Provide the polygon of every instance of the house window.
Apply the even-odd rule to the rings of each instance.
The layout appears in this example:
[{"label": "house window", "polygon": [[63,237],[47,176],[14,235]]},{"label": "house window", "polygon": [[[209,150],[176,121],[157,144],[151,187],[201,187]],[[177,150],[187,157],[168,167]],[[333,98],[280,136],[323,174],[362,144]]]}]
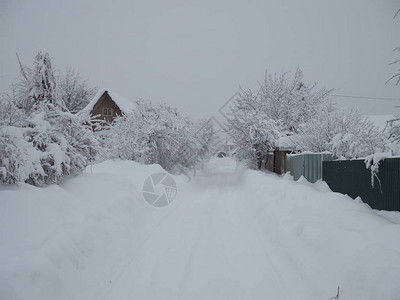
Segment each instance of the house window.
[{"label": "house window", "polygon": [[112,116],[112,108],[103,108],[103,116]]}]

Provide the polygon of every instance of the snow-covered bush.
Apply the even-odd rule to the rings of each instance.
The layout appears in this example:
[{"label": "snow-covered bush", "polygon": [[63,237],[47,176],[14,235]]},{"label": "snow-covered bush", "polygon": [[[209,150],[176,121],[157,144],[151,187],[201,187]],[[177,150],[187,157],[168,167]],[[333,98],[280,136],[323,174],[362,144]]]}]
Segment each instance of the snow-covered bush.
[{"label": "snow-covered bush", "polygon": [[25,112],[17,106],[17,102],[14,97],[4,94],[0,96],[0,126],[16,126],[21,125],[21,124],[25,119]]},{"label": "snow-covered bush", "polygon": [[26,182],[35,185],[40,185],[60,182],[65,176],[79,174],[87,165],[95,155],[97,142],[94,138],[93,133],[88,129],[84,128],[79,120],[73,115],[69,113],[54,110],[43,106],[34,113],[30,115],[23,127],[7,126],[1,126],[0,145],[0,167],[2,171],[0,175],[0,181],[7,183]]},{"label": "snow-covered bush", "polygon": [[329,104],[322,107],[321,110],[316,113],[313,118],[304,124],[301,125],[297,133],[290,137],[297,149],[301,151],[322,152],[327,150],[332,139],[338,132],[339,127],[336,118],[340,116],[334,112],[335,108]]},{"label": "snow-covered bush", "polygon": [[[179,167],[188,168],[193,167],[197,165],[203,156],[207,155],[207,144],[214,132],[208,130],[209,124],[205,123],[201,126],[192,122],[178,113],[176,109],[164,104],[160,105],[155,105],[148,101],[140,100],[136,102],[136,109],[131,113],[117,118],[110,128],[102,133],[104,140],[104,145],[107,150],[107,158],[118,158],[132,160],[147,164],[151,164],[156,163],[161,165],[165,170],[172,171]],[[199,130],[204,127],[207,130]]]},{"label": "snow-covered bush", "polygon": [[386,150],[385,143],[385,138],[383,134],[370,120],[363,116],[356,110],[345,111],[344,109],[336,109],[330,105],[326,105],[315,116],[315,117],[300,127],[299,133],[291,137],[298,150],[315,152],[330,151],[336,156],[348,159],[364,157],[377,152],[382,152]]},{"label": "snow-covered bush", "polygon": [[11,183],[22,182],[29,179],[29,174],[38,173],[44,173],[40,163],[40,154],[38,150],[33,147],[32,143],[27,141],[25,137],[25,128],[10,126],[0,126],[0,182],[7,183]]},{"label": "snow-covered bush", "polygon": [[92,88],[88,86],[86,82],[80,77],[78,72],[69,67],[68,67],[65,72],[58,77],[57,91],[58,95],[63,101],[67,109],[72,113],[76,113],[83,109],[90,101],[95,95],[97,91],[97,88]]},{"label": "snow-covered bush", "polygon": [[83,125],[83,120],[68,112],[63,111],[62,101],[58,99],[55,91],[56,81],[51,66],[51,61],[47,52],[41,50],[35,59],[33,72],[22,73],[23,77],[18,96],[1,98],[0,113],[1,130],[0,141],[0,181],[6,183],[25,182],[36,185],[60,182],[65,176],[76,174],[82,171],[94,156],[97,148],[97,142],[90,130]]}]

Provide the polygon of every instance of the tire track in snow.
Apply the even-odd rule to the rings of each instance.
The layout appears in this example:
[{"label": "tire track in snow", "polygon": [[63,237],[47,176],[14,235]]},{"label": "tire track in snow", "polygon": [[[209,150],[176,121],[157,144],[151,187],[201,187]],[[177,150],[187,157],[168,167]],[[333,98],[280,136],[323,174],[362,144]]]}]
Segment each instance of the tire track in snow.
[{"label": "tire track in snow", "polygon": [[[226,191],[213,188],[213,193],[208,192],[206,194],[215,196],[207,198],[206,204],[210,213],[204,214],[208,217],[203,226],[198,240],[193,249],[183,277],[184,282],[181,286],[179,299],[197,299],[194,291],[200,292],[207,289],[200,286],[196,286],[196,282],[203,280],[203,283],[210,288],[207,276],[212,277],[212,274],[202,271],[201,265],[207,265],[210,269],[210,273],[214,272],[218,272],[218,268],[226,272],[220,274],[220,277],[230,277],[231,283],[234,282],[231,288],[236,291],[230,294],[230,299],[241,298],[261,298],[272,293],[264,288],[265,294],[249,293],[249,290],[254,290],[256,286],[243,278],[257,274],[267,280],[259,282],[267,287],[270,282],[269,289],[274,291],[274,295],[279,295],[279,299],[293,299],[287,296],[287,288],[284,283],[280,274],[266,251],[249,251],[245,249],[256,249],[260,247],[259,240],[254,235],[254,230],[252,222],[247,222],[251,216],[245,216],[246,212],[243,208],[232,201],[232,195],[226,195]],[[215,260],[214,265],[201,260],[211,247],[212,254],[208,253],[209,257],[211,261]],[[244,269],[250,265],[253,265],[247,271],[251,274],[243,274],[247,270],[242,270],[235,265],[241,264]],[[213,298],[218,297],[218,294],[207,294],[197,298],[200,299],[209,297]],[[262,263],[256,262],[253,254],[262,259]],[[237,289],[237,286],[241,287],[243,285],[247,286],[243,288]],[[231,278],[233,274],[237,278]],[[260,290],[260,286],[255,290]],[[225,295],[220,295],[222,299]],[[218,287],[210,287],[216,289]]]},{"label": "tire track in snow", "polygon": [[260,225],[248,203],[248,195],[243,194],[243,190],[248,192],[248,186],[232,186],[225,179],[221,179],[222,184],[215,184],[215,179],[225,174],[215,174],[209,183],[203,177],[197,187],[195,182],[186,186],[180,191],[182,203],[164,217],[146,238],[117,277],[113,285],[104,299],[120,299],[128,296],[135,299],[263,299],[267,297],[274,299],[307,299],[305,290],[293,294],[283,278],[282,273],[287,278],[298,278],[295,268],[286,262],[277,249],[267,243],[268,235],[260,229]]},{"label": "tire track in snow", "polygon": [[[149,229],[140,240],[137,245],[132,251],[130,256],[126,259],[125,257],[124,260],[127,261],[121,268],[121,266],[116,267],[114,271],[112,271],[110,277],[110,283],[114,283],[118,282],[125,274],[129,269],[139,258],[138,255],[146,246],[146,244],[150,241],[160,228],[164,222],[174,214],[184,202],[180,202],[176,199],[174,203],[179,203],[164,215],[160,220],[156,222],[156,224]],[[97,296],[94,297],[94,299],[108,299],[109,295],[111,294],[115,284],[110,284],[112,285],[107,285],[105,289],[97,292]]]},{"label": "tire track in snow", "polygon": [[[195,242],[194,243],[190,250],[190,252],[187,259],[186,260],[185,267],[183,271],[179,285],[178,291],[179,293],[177,299],[185,299],[184,294],[184,290],[186,289],[188,281],[189,273],[190,275],[192,265],[197,251],[198,251],[198,246],[200,242],[204,235],[204,228],[208,222],[204,222],[200,223],[201,220],[199,220]],[[211,207],[209,205],[204,207],[204,209],[205,213],[202,214],[204,218],[209,217],[212,212]],[[206,192],[203,197],[206,198],[207,194]]]}]

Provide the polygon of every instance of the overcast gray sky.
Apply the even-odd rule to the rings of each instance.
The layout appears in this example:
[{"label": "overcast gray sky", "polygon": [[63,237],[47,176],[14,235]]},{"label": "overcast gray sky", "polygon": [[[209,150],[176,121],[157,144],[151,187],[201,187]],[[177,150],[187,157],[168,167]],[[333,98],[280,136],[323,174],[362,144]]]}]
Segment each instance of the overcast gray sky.
[{"label": "overcast gray sky", "polygon": [[[128,98],[145,98],[157,102],[166,102],[195,117],[205,117],[214,113],[240,86],[255,88],[258,81],[262,80],[266,70],[270,72],[293,71],[298,67],[302,68],[307,82],[318,82],[320,86],[337,89],[336,94],[394,98],[400,98],[400,88],[391,83],[385,85],[385,81],[395,72],[396,68],[387,64],[399,57],[391,50],[400,44],[400,17],[392,19],[400,4],[398,0],[269,0],[225,1],[205,0],[201,1],[101,0],[95,1],[73,0],[64,1],[44,0],[20,1],[0,0],[0,91],[7,91],[18,74],[17,51],[24,64],[31,65],[36,52],[45,47],[53,58],[53,64],[62,70],[68,65],[76,69],[92,85],[107,87]],[[344,98],[339,100],[341,104],[358,105],[365,114],[391,114],[400,101],[353,100]]]}]

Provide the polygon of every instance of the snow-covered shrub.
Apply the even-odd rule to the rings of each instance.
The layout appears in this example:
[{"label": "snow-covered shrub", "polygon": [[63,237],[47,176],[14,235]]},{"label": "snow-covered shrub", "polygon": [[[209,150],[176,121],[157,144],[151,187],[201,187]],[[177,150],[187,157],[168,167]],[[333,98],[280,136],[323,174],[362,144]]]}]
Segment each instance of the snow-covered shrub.
[{"label": "snow-covered shrub", "polygon": [[386,139],[381,130],[371,121],[367,118],[363,116],[357,111],[354,110],[347,113],[339,110],[340,111],[335,112],[338,123],[338,131],[329,144],[328,150],[338,157],[343,157],[347,159],[365,157],[372,154],[377,153],[387,152]]},{"label": "snow-covered shrub", "polygon": [[301,125],[297,133],[290,137],[297,149],[301,151],[322,152],[327,150],[332,139],[338,132],[339,127],[337,121],[338,114],[333,110],[335,110],[332,105],[328,104],[328,105],[322,107],[314,116],[314,117],[304,124]]},{"label": "snow-covered shrub", "polygon": [[338,157],[342,157],[348,159],[364,157],[377,152],[382,152],[386,150],[385,143],[385,138],[383,134],[370,120],[363,116],[356,110],[346,111],[342,109],[334,109],[331,105],[327,105],[318,112],[315,117],[300,127],[299,133],[291,137],[292,140],[299,150],[316,152],[329,151]]},{"label": "snow-covered shrub", "polygon": [[21,125],[21,124],[25,119],[25,112],[18,107],[14,97],[5,94],[0,96],[0,126],[16,126]]},{"label": "snow-covered shrub", "polygon": [[92,131],[84,127],[79,119],[70,113],[55,109],[51,104],[39,104],[21,127],[9,126],[2,126],[0,138],[0,166],[2,173],[0,177],[0,181],[7,183],[26,182],[35,185],[41,185],[51,183],[58,183],[66,176],[80,173],[88,164],[96,154],[97,142],[94,137]]},{"label": "snow-covered shrub", "polygon": [[58,182],[65,176],[79,174],[95,156],[96,152],[97,142],[94,137],[92,131],[82,125],[81,120],[69,113],[54,109],[51,105],[47,105],[39,112],[34,114],[29,121],[29,127],[32,127],[28,134],[34,146],[47,154],[41,160],[46,176],[34,184]]},{"label": "snow-covered shrub", "polygon": [[25,182],[36,185],[60,182],[65,176],[76,174],[82,171],[94,156],[97,148],[97,142],[90,130],[83,125],[84,121],[68,112],[63,111],[62,101],[57,98],[55,91],[56,83],[52,72],[50,56],[42,50],[36,57],[32,73],[28,72],[23,73],[19,92],[13,97],[1,98],[0,111],[1,132],[0,139],[0,181],[6,183]]},{"label": "snow-covered shrub", "polygon": [[41,156],[39,151],[33,147],[32,143],[27,141],[25,137],[25,128],[10,126],[0,126],[0,182],[7,183],[11,183],[22,182],[28,180],[30,174],[44,174],[40,161]]},{"label": "snow-covered shrub", "polygon": [[92,88],[88,86],[86,82],[80,77],[78,72],[73,69],[68,67],[64,73],[57,77],[58,84],[57,85],[57,91],[58,97],[62,99],[66,107],[70,112],[74,113],[78,112],[84,108],[96,94],[98,88]]},{"label": "snow-covered shrub", "polygon": [[[207,130],[200,131],[199,126],[182,116],[176,109],[164,104],[160,105],[155,105],[148,101],[140,100],[136,102],[136,109],[131,113],[117,118],[110,128],[102,133],[104,140],[104,147],[109,150],[106,157],[133,160],[147,164],[158,163],[166,170],[171,171],[178,167],[183,167],[185,168],[194,167],[206,153],[207,142],[211,137],[206,134],[214,134]],[[203,126],[208,126],[208,124],[203,124]]]}]

